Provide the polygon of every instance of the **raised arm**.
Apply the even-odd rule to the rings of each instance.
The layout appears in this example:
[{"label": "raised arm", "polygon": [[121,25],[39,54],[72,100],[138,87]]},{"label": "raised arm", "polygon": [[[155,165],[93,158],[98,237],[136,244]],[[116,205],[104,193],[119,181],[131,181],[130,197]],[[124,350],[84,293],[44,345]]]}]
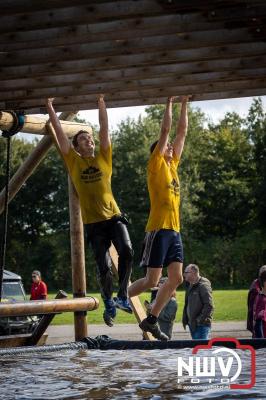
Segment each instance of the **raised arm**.
[{"label": "raised arm", "polygon": [[49,98],[46,101],[46,105],[49,116],[57,138],[60,149],[63,154],[67,154],[69,151],[71,146],[67,137],[63,131],[62,127],[59,120],[53,107],[53,99]]},{"label": "raised arm", "polygon": [[99,131],[100,146],[105,150],[110,146],[111,142],[108,129],[108,117],[105,103],[104,99],[104,95],[100,95],[98,99],[99,117],[100,133]]},{"label": "raised arm", "polygon": [[166,149],[170,130],[171,129],[172,117],[172,105],[174,98],[175,97],[169,97],[167,100],[166,107],[164,115],[162,122],[160,135],[158,143],[159,150],[161,154],[164,154]]},{"label": "raised arm", "polygon": [[187,132],[188,122],[187,105],[189,98],[189,96],[182,96],[181,99],[181,108],[179,120],[176,131],[176,136],[174,140],[173,145],[174,154],[175,154],[177,158],[180,158],[182,153],[185,141],[185,139]]}]

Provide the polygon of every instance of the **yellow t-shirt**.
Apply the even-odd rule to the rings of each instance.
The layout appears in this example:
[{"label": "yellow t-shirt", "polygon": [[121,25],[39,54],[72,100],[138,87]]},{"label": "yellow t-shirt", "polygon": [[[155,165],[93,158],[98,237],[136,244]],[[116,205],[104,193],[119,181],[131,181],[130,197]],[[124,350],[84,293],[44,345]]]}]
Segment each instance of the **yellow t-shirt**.
[{"label": "yellow t-shirt", "polygon": [[88,224],[103,221],[111,218],[115,215],[121,214],[113,195],[111,187],[112,163],[112,151],[111,146],[104,151],[101,147],[98,154],[94,157],[83,157],[76,152],[72,147],[67,155],[63,155],[68,168],[70,176],[78,194],[80,202],[82,218],[84,224]]},{"label": "yellow t-shirt", "polygon": [[146,227],[146,232],[163,229],[171,229],[179,232],[180,230],[179,214],[180,198],[180,190],[179,179],[177,173],[177,168],[180,160],[174,156],[169,166],[167,163],[163,155],[161,155],[157,145],[148,161],[148,172],[147,176],[148,184],[148,188],[150,199],[150,212],[148,221]]}]

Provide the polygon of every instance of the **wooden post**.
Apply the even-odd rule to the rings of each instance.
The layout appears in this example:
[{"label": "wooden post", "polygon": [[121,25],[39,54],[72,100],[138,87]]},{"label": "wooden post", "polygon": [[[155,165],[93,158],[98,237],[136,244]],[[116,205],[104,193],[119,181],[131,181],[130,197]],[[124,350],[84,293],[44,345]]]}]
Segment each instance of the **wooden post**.
[{"label": "wooden post", "polygon": [[[71,249],[72,271],[73,293],[74,298],[86,297],[86,283],[85,264],[84,241],[83,225],[82,221],[78,195],[77,194],[70,177],[68,177],[69,193],[70,230]],[[88,335],[87,328],[86,313],[82,312],[74,312],[75,340],[77,341],[82,339]]]},{"label": "wooden post", "polygon": [[[130,299],[130,302],[134,313],[136,318],[139,323],[145,318],[146,318],[146,313],[143,308],[139,298],[140,297],[136,296]],[[118,255],[115,248],[113,243],[109,249],[109,250],[112,261],[113,272],[114,272],[117,277],[118,274]],[[148,332],[143,332],[145,339],[150,340],[155,340],[152,334]]]}]

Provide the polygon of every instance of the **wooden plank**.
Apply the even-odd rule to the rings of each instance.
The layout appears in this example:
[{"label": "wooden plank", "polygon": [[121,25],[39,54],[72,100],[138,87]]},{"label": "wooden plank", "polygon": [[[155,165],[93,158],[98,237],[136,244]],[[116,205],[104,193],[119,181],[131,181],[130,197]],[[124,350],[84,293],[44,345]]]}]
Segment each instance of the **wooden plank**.
[{"label": "wooden plank", "polygon": [[[238,89],[214,92],[204,93],[199,93],[193,94],[193,98],[192,101],[215,100],[221,99],[234,98],[249,97],[258,96],[262,96],[266,95],[266,87],[265,83],[262,87],[249,89]],[[108,108],[142,106],[156,104],[165,104],[167,97],[171,96],[173,92],[169,90],[168,94],[165,96],[161,96],[160,92],[154,93],[154,97],[138,97],[133,99],[119,100],[108,100]],[[95,110],[95,102],[81,102],[75,105],[80,110]],[[41,107],[36,106],[28,109],[27,112],[30,113],[41,113],[46,111]],[[60,105],[58,109],[65,111],[70,111],[73,109],[73,105],[66,104],[64,105]]]},{"label": "wooden plank", "polygon": [[[164,76],[147,79],[142,79],[135,76],[135,79],[122,81],[120,80],[116,80],[95,84],[80,84],[74,83],[73,85],[63,86],[56,86],[42,89],[40,88],[29,90],[11,91],[0,91],[0,97],[2,101],[21,101],[25,98],[34,100],[42,98],[53,97],[72,96],[74,92],[76,96],[100,93],[108,93],[116,91],[120,91],[120,92],[132,90],[141,90],[153,88],[172,87],[174,85],[181,84],[182,86],[187,85],[196,85],[201,83],[216,82],[222,81],[227,82],[243,79],[256,79],[265,78],[266,74],[266,68],[242,69],[228,71],[185,74],[175,73]],[[264,65],[266,66],[266,56]]]},{"label": "wooden plank", "polygon": [[[193,94],[198,94],[210,92],[214,92],[232,90],[258,89],[265,86],[266,82],[265,77],[260,79],[244,80],[236,80],[228,82],[207,82],[207,83],[191,85],[175,84],[169,87],[165,87],[145,89],[140,88],[137,90],[106,92],[105,95],[107,102],[111,101],[126,100],[142,98],[143,104],[147,104],[145,99],[156,97],[168,97],[171,90],[172,95],[183,95],[184,93]],[[74,95],[56,98],[55,103],[57,110],[61,109],[63,105],[70,105],[75,109],[79,103],[95,103],[95,94],[94,94],[82,95]],[[14,101],[0,102],[0,108],[5,109],[5,108],[12,109],[22,109],[33,108],[37,106],[43,107],[43,98],[39,99],[29,99]]]},{"label": "wooden plank", "polygon": [[97,21],[105,21],[131,16],[160,15],[164,12],[166,13],[165,7],[156,0],[125,0],[121,1],[108,2],[100,3],[96,2],[78,6],[70,6],[62,8],[58,11],[56,9],[48,10],[43,10],[19,14],[9,15],[1,17],[0,32],[8,32],[16,30],[43,29],[54,27],[64,26],[73,24],[73,21],[77,20],[81,23],[89,23]]},{"label": "wooden plank", "polygon": [[[226,29],[214,31],[185,33],[177,35],[173,34],[160,36],[114,41],[105,41],[98,43],[80,44],[79,46],[73,45],[54,48],[28,49],[26,53],[22,50],[11,52],[6,52],[0,53],[0,62],[2,66],[26,65],[43,62],[53,62],[94,57],[101,56],[123,55],[144,52],[164,51],[176,49],[190,49],[214,45],[215,47],[233,43],[244,43],[251,42],[254,38],[256,32],[251,29],[243,28],[235,30],[226,30]],[[257,39],[260,42],[266,38],[266,32],[262,31]]]},{"label": "wooden plank", "polygon": [[[39,1],[33,0],[1,0],[1,15],[12,15],[21,13],[23,14],[36,11],[45,10],[58,9],[73,6],[73,0],[37,0]],[[75,6],[83,5],[87,5],[89,0],[75,0]],[[110,2],[114,0],[90,0],[90,4],[104,2]]]},{"label": "wooden plank", "polygon": [[1,51],[12,51],[22,49],[50,47],[55,47],[64,45],[88,43],[109,40],[117,40],[148,36],[196,31],[216,30],[224,28],[224,22],[211,23],[206,20],[206,16],[194,13],[195,14],[179,14],[155,16],[143,18],[109,21],[105,22],[77,25],[77,22],[66,27],[45,29],[41,30],[19,31],[4,33],[0,36]]},{"label": "wooden plank", "polygon": [[[129,299],[133,310],[133,312],[139,324],[146,316],[147,316],[138,296],[136,296]],[[118,255],[115,248],[113,243],[109,249],[109,250],[112,261],[112,268],[115,275],[118,276]],[[151,333],[147,332],[143,332],[145,339],[150,340],[155,340],[155,339]],[[131,282],[128,283],[131,284]]]},{"label": "wooden plank", "polygon": [[2,81],[6,80],[30,77],[38,79],[40,83],[48,76],[53,77],[57,74],[71,74],[79,72],[88,72],[92,78],[95,76],[95,71],[99,71],[99,75],[101,70],[123,68],[127,66],[132,67],[138,66],[141,67],[149,67],[152,65],[162,65],[173,62],[175,63],[182,62],[191,62],[195,61],[199,62],[224,59],[230,59],[241,57],[266,55],[266,43],[253,41],[249,43],[233,44],[217,47],[204,47],[196,49],[165,50],[146,53],[140,53],[138,52],[134,54],[102,57],[96,58],[87,58],[83,60],[73,60],[48,63],[47,62],[37,63],[33,65],[21,66],[14,65],[9,67],[0,66],[0,75]]},{"label": "wooden plank", "polygon": [[[79,91],[80,85],[92,83],[99,83],[121,81],[121,87],[131,80],[138,79],[138,80],[152,78],[178,75],[178,79],[184,77],[191,75],[208,72],[230,72],[234,73],[240,70],[240,73],[246,70],[252,69],[256,70],[256,66],[265,67],[266,63],[266,55],[263,56],[231,59],[224,59],[186,63],[175,63],[160,65],[140,66],[118,69],[108,69],[91,71],[65,75],[45,76],[41,79],[33,78],[18,79],[1,81],[0,86],[0,92],[10,91],[11,94],[15,89],[19,91],[24,89],[27,92],[24,92],[25,97],[32,96],[35,89],[39,90],[42,88],[52,88],[56,89],[62,87],[74,85],[76,90]],[[0,121],[0,129],[1,127],[1,119]],[[3,93],[1,96],[5,97]]]}]

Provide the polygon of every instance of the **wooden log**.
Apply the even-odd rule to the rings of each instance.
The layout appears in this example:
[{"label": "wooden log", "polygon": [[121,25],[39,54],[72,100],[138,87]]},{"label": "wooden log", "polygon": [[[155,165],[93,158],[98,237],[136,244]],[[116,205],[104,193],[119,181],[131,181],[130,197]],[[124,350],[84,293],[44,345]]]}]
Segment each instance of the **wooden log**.
[{"label": "wooden log", "polygon": [[[9,203],[13,199],[19,190],[29,177],[33,173],[44,157],[50,148],[52,144],[51,136],[46,136],[38,143],[36,147],[32,152],[26,159],[16,172],[11,179],[9,183]],[[5,189],[3,189],[0,194],[0,215],[4,209]],[[70,120],[74,118],[75,114],[71,112],[67,112],[61,114],[59,118],[61,119],[65,118]],[[47,128],[49,131],[49,124],[47,124]]]},{"label": "wooden log", "polygon": [[[146,314],[138,296],[136,296],[129,299],[135,316],[139,324],[145,317],[146,319]],[[112,244],[109,250],[112,261],[112,268],[115,275],[118,276],[118,255],[115,248],[113,244]],[[145,339],[150,340],[155,340],[152,334],[148,332],[143,332]],[[131,282],[128,283],[131,284]]]},{"label": "wooden log", "polygon": [[[41,80],[37,78],[13,79],[1,81],[0,98],[5,96],[4,92],[10,92],[11,98],[17,91],[25,90],[24,95],[30,98],[39,91],[44,88],[50,91],[55,86],[58,94],[62,87],[73,87],[75,84],[75,90],[80,91],[84,84],[88,85],[97,82],[98,85],[102,83],[120,81],[122,89],[131,80],[136,79],[138,80],[156,78],[177,75],[179,80],[186,79],[189,75],[193,76],[199,73],[229,72],[251,70],[255,66],[262,67],[266,66],[266,55],[261,55],[243,58],[224,59],[205,61],[179,62],[179,63],[174,62],[166,64],[156,65],[127,67],[116,69],[105,69],[81,72],[70,74],[60,74],[52,76],[44,76]],[[29,92],[28,87],[32,87]]]},{"label": "wooden log", "polygon": [[[238,89],[214,92],[204,93],[199,93],[193,94],[192,101],[199,101],[214,100],[245,97],[262,96],[266,95],[266,85],[262,85],[264,86],[260,88],[246,89]],[[108,100],[108,108],[127,107],[140,106],[156,104],[165,104],[167,97],[171,96],[173,93],[169,88],[168,95],[163,96],[159,93],[151,97],[144,97],[140,96],[134,99],[116,100]],[[80,109],[78,110],[91,110],[95,109],[94,103],[87,102],[85,103],[79,103],[75,105]],[[73,109],[73,106],[67,104],[59,107],[60,109],[65,111]],[[36,113],[40,112],[42,110],[37,106],[30,109],[31,112]]]},{"label": "wooden log", "polygon": [[[153,65],[166,65],[170,63],[176,63],[199,62],[224,59],[231,60],[235,58],[242,61],[245,57],[256,56],[264,56],[266,52],[266,43],[253,40],[248,43],[229,44],[219,47],[205,47],[190,49],[170,49],[165,48],[159,52],[150,50],[149,54],[138,51],[133,54],[93,57],[77,60],[58,61],[57,63],[37,62],[33,65],[15,65],[7,67],[1,66],[0,69],[2,82],[12,79],[26,79],[24,77],[39,78],[40,84],[43,79],[49,77],[54,78],[55,74],[71,74],[83,72],[90,73],[91,78],[96,73],[106,69],[110,70],[114,68],[122,69],[123,68],[137,65],[144,68]],[[98,75],[94,77],[97,79]]]},{"label": "wooden log", "polygon": [[[38,3],[34,0],[1,0],[1,14],[3,15],[23,13],[33,12],[43,10],[50,10],[56,9],[65,8],[73,5],[73,0],[38,0]],[[209,10],[212,5],[212,7],[216,6],[221,7],[221,0],[213,0],[210,2],[207,1],[203,2],[200,0],[190,0],[189,2],[185,0],[172,1],[166,0],[158,0],[163,5],[164,9],[178,11],[199,9],[204,10]],[[96,3],[96,4],[103,3],[113,3],[115,0],[91,0],[89,5]],[[88,0],[76,0],[74,5],[88,5]],[[222,5],[224,6],[228,6],[232,5],[232,0],[223,0]],[[250,6],[254,5],[254,0],[245,0],[245,5]],[[235,1],[236,7],[239,3],[243,7],[243,1]],[[263,3],[263,0],[256,0],[256,4]],[[97,13],[95,17],[98,17]]]},{"label": "wooden log", "polygon": [[118,1],[102,3],[87,4],[83,6],[69,6],[58,11],[42,10],[28,13],[22,17],[18,14],[3,16],[1,19],[0,32],[5,32],[17,30],[26,30],[34,28],[39,25],[39,29],[69,25],[73,25],[73,21],[77,21],[85,23],[95,22],[95,19],[104,21],[112,20],[115,18],[121,18],[134,15],[137,16],[153,14],[160,14],[164,11],[164,7],[156,0],[144,0],[140,1],[128,0]]},{"label": "wooden log", "polygon": [[68,299],[48,300],[37,300],[21,302],[9,303],[0,303],[0,317],[8,317],[19,316],[34,315],[52,313],[67,312],[84,311],[91,311],[97,309],[99,305],[98,299],[91,297],[85,297],[83,298]]},{"label": "wooden log", "polygon": [[[130,80],[126,80],[124,83],[119,80],[110,81],[97,84],[80,84],[75,94],[86,96],[90,94],[101,93],[108,93],[116,91],[120,91],[121,95],[123,91],[136,90],[140,90],[173,87],[173,85],[181,84],[184,88],[184,85],[194,85],[211,82],[215,86],[216,82],[222,81],[225,82],[230,82],[242,79],[264,79],[266,75],[266,68],[241,69],[228,71],[185,74],[175,73],[165,76],[161,76],[149,78],[138,78]],[[18,91],[0,92],[0,97],[6,101],[16,101],[23,100],[23,98],[32,99],[32,100],[45,97],[49,95],[63,97],[71,96],[75,91],[75,86],[69,85],[67,86],[52,88],[36,89],[32,90],[29,96],[26,95],[27,90],[23,91]],[[264,62],[266,66],[266,56]]]},{"label": "wooden log", "polygon": [[[26,115],[24,124],[20,132],[42,135],[48,135],[49,133],[47,132],[46,125],[48,121],[46,118],[36,116]],[[91,127],[86,124],[78,123],[73,121],[69,120],[62,120],[61,118],[61,123],[63,130],[68,137],[72,137],[80,130],[87,130],[88,132],[92,132]],[[0,111],[0,130],[7,130],[11,128],[13,124],[13,116],[9,113],[4,111]],[[23,93],[25,94],[27,98],[27,94]]]},{"label": "wooden log", "polygon": [[[54,312],[53,314],[47,314],[43,316],[34,330],[31,335],[26,342],[26,345],[36,345],[40,340],[46,330],[52,321],[55,316]],[[57,294],[55,298],[56,299],[60,299],[67,298],[67,293],[63,292],[65,291],[60,290]]]},{"label": "wooden log", "polygon": [[177,49],[190,49],[208,46],[216,46],[227,45],[231,43],[247,43],[253,41],[256,34],[257,41],[261,41],[265,40],[265,34],[264,29],[257,33],[256,28],[241,28],[237,29],[226,29],[176,34],[170,34],[151,37],[137,38],[133,38],[126,40],[104,41],[97,43],[87,43],[78,45],[67,45],[56,48],[51,47],[36,49],[28,49],[25,55],[25,50],[20,50],[12,52],[6,52],[0,53],[0,60],[1,66],[14,66],[14,60],[16,60],[16,65],[26,65],[44,62],[49,62],[54,64],[55,62],[101,56],[125,55],[131,53],[162,51]]},{"label": "wooden log", "polygon": [[[178,33],[216,29],[222,29],[224,26],[224,22],[220,22],[210,23],[202,13],[191,13],[189,14],[178,14],[153,16],[142,18],[132,18],[124,20],[116,20],[87,24],[82,24],[42,30],[18,31],[3,33],[0,38],[1,47],[2,51],[10,51],[33,48],[48,47],[55,47],[61,45],[65,45],[67,40],[68,45],[75,44],[89,43],[103,41],[108,37],[108,40],[115,40],[128,39],[132,37],[133,32],[135,37],[142,37],[151,36],[174,33]],[[256,26],[260,25],[260,20]]]},{"label": "wooden log", "polygon": [[[73,296],[75,298],[83,298],[86,294],[86,279],[85,262],[84,241],[83,226],[78,196],[71,180],[68,176],[69,196],[70,227],[71,253],[72,274]],[[77,312],[74,314],[75,334],[75,340],[77,341],[82,339],[88,335],[86,316],[84,313]]]},{"label": "wooden log", "polygon": [[[183,95],[183,93],[198,94],[211,92],[239,90],[260,89],[266,86],[266,81],[264,77],[263,78],[234,80],[229,82],[208,82],[191,85],[185,85],[176,83],[169,87],[165,87],[161,86],[157,88],[143,88],[139,87],[138,90],[118,91],[110,92],[106,91],[105,96],[109,105],[111,101],[118,101],[143,98],[143,104],[147,104],[146,99],[156,97],[165,97],[169,96],[169,92],[178,96]],[[61,109],[63,105],[71,105],[72,109],[78,107],[78,105],[84,102],[91,105],[95,100],[95,94],[85,95],[65,96],[56,99],[57,109]],[[23,101],[10,101],[14,108],[30,108],[42,103],[42,99],[31,99]]]}]

